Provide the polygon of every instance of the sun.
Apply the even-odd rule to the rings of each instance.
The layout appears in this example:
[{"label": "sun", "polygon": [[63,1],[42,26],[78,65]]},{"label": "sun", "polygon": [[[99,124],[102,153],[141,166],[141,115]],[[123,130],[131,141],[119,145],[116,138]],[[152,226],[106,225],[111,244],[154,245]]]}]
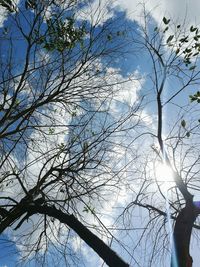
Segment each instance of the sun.
[{"label": "sun", "polygon": [[164,190],[168,190],[172,185],[174,183],[174,179],[173,172],[172,168],[165,163],[160,162],[156,162],[155,167],[155,172],[156,180],[159,184]]},{"label": "sun", "polygon": [[159,162],[156,165],[156,177],[158,181],[172,181],[173,179],[173,173],[172,168],[170,168],[167,164]]}]

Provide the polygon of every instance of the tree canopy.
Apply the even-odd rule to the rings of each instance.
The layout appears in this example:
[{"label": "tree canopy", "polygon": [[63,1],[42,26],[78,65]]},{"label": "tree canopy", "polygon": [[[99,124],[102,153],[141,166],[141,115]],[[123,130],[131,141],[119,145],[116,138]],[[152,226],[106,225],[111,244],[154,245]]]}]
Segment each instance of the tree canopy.
[{"label": "tree canopy", "polygon": [[[163,17],[159,26],[145,10],[140,24],[127,18],[125,13],[113,7],[111,2],[97,1],[57,0],[41,1],[33,0],[19,1],[1,0],[0,5],[4,12],[5,18],[0,30],[0,151],[0,232],[2,236],[1,243],[14,244],[19,255],[19,261],[26,266],[31,262],[45,266],[87,266],[93,262],[99,266],[104,262],[109,266],[164,266],[171,263],[171,267],[192,267],[192,258],[190,250],[191,239],[195,230],[198,238],[200,206],[198,200],[200,187],[199,172],[199,90],[200,74],[199,70],[200,36],[198,27],[175,23],[171,18]],[[98,254],[98,258],[92,254],[92,250]]]}]

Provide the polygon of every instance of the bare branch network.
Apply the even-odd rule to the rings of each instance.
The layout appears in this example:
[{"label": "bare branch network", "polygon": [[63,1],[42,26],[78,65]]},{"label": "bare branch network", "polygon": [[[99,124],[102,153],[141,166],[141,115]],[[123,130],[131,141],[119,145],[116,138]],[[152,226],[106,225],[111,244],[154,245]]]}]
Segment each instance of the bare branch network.
[{"label": "bare branch network", "polygon": [[[194,227],[198,232],[200,228],[198,217],[200,205],[196,198],[200,189],[199,168],[200,161],[199,144],[199,101],[200,94],[198,90],[200,76],[198,59],[200,50],[200,36],[198,27],[178,24],[164,17],[158,26],[143,8],[142,24],[127,19],[126,14],[116,9],[115,2],[70,0],[44,1],[30,0],[20,1],[0,0],[0,6],[5,16],[0,32],[0,223],[1,243],[14,244],[18,254],[20,263],[25,265],[32,261],[40,266],[81,266],[89,264],[100,266],[105,263],[109,266],[139,266],[148,267],[155,266],[192,267],[192,258],[189,250]],[[137,60],[138,64],[127,67],[131,60]],[[99,257],[93,256],[92,249]]]}]

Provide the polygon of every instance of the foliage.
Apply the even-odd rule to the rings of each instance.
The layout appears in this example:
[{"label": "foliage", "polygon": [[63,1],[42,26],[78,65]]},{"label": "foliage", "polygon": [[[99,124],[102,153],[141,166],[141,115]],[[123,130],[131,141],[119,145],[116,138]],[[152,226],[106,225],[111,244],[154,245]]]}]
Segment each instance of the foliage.
[{"label": "foliage", "polygon": [[198,90],[194,95],[190,95],[190,98],[191,102],[196,101],[198,102],[196,103],[200,103],[200,93]]},{"label": "foliage", "polygon": [[[0,147],[1,155],[0,159],[1,173],[0,190],[1,194],[0,203],[0,233],[4,232],[10,228],[13,234],[7,238],[15,239],[20,252],[21,260],[38,261],[40,266],[48,265],[53,261],[59,264],[61,259],[75,266],[81,264],[82,257],[73,257],[75,253],[74,243],[74,234],[70,228],[107,262],[115,261],[115,267],[119,262],[124,266],[128,266],[110,247],[97,236],[97,230],[102,236],[106,230],[101,225],[98,212],[104,204],[103,192],[111,192],[120,181],[119,171],[114,168],[115,162],[110,160],[115,153],[111,140],[120,143],[119,133],[124,131],[131,117],[130,113],[123,112],[119,118],[114,117],[110,106],[122,85],[130,81],[131,77],[123,78],[117,69],[110,71],[109,59],[112,55],[121,58],[119,47],[107,39],[107,35],[111,32],[114,26],[114,18],[103,28],[98,22],[98,15],[95,21],[93,16],[102,10],[94,10],[84,19],[84,8],[88,8],[90,2],[85,2],[85,6],[81,7],[76,1],[22,1],[11,10],[9,1],[4,1],[0,3],[9,13],[4,28],[0,32],[2,41],[0,62],[1,66],[0,95],[1,106],[0,123]],[[93,224],[91,232],[88,215],[92,215]],[[120,31],[114,38],[121,38]],[[106,250],[114,256],[108,257]],[[91,203],[95,200],[96,204]]]},{"label": "foliage", "polygon": [[15,11],[15,6],[12,2],[12,0],[1,0],[0,3],[0,5],[6,9],[10,12],[11,12],[11,13]]},{"label": "foliage", "polygon": [[40,36],[39,39],[38,43],[43,45],[43,47],[49,51],[57,49],[60,53],[66,49],[68,49],[73,48],[76,44],[78,42],[83,43],[83,38],[86,33],[85,26],[84,22],[77,30],[74,25],[75,21],[75,20],[72,16],[66,19],[64,23],[63,19],[57,18],[55,15],[55,18],[51,18],[47,20],[47,32],[44,36]]},{"label": "foliage", "polygon": [[[173,257],[176,253],[180,267],[186,266],[191,258],[189,248],[193,228],[200,229],[198,220],[199,208],[193,201],[193,195],[200,190],[199,169],[200,162],[198,106],[187,102],[189,94],[191,102],[199,102],[200,94],[198,90],[194,95],[194,86],[199,86],[200,76],[198,59],[200,50],[198,27],[175,24],[171,18],[162,17],[160,25],[156,25],[149,14],[144,14],[144,24],[124,25],[114,12],[110,18],[110,6],[93,6],[94,1],[32,1],[28,0],[13,6],[11,1],[0,1],[0,5],[9,13],[0,32],[2,41],[0,61],[1,68],[0,83],[0,173],[0,233],[6,233],[11,242],[14,240],[21,253],[21,259],[26,261],[37,260],[40,266],[50,265],[52,261],[59,266],[64,262],[78,267],[86,261],[80,249],[85,249],[83,241],[91,248],[110,266],[128,266],[127,262],[134,262],[136,266],[163,266],[162,259],[172,258],[171,263],[174,267]],[[122,62],[120,66],[128,63],[133,53],[140,56],[139,66],[132,75],[115,66],[116,62]],[[165,172],[171,171],[171,180],[163,179],[158,166]],[[119,252],[124,251],[124,260],[113,251],[113,246]],[[172,224],[173,219],[173,234],[175,246],[171,247]],[[78,236],[82,240],[77,248],[75,241]]]}]

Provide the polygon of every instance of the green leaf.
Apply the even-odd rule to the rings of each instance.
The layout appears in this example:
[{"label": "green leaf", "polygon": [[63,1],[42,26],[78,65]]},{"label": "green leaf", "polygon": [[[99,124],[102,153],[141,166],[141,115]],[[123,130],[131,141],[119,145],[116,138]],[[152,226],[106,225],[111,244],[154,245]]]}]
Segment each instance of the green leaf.
[{"label": "green leaf", "polygon": [[112,36],[113,35],[109,34],[107,36],[108,41],[111,41],[112,40]]},{"label": "green leaf", "polygon": [[190,36],[187,36],[180,39],[180,41],[181,43],[188,42],[188,37]]},{"label": "green leaf", "polygon": [[55,45],[52,43],[44,43],[46,44],[42,47],[49,51],[53,51],[55,49]]},{"label": "green leaf", "polygon": [[196,99],[194,96],[190,95],[189,97],[191,102],[194,102]]},{"label": "green leaf", "polygon": [[64,143],[60,143],[58,146],[60,150],[63,150],[65,146]]},{"label": "green leaf", "polygon": [[193,49],[187,48],[185,50],[186,53],[190,53],[192,50]]},{"label": "green leaf", "polygon": [[[117,31],[117,36],[123,36],[124,35],[124,31]],[[154,30],[155,30],[155,29],[154,28]]]},{"label": "green leaf", "polygon": [[184,120],[181,121],[181,125],[184,129],[186,125],[186,121]]},{"label": "green leaf", "polygon": [[192,66],[188,69],[190,70],[194,70],[196,67],[196,65]]},{"label": "green leaf", "polygon": [[192,26],[190,28],[191,33],[192,32],[193,32],[197,30],[197,28]]},{"label": "green leaf", "polygon": [[88,213],[89,212],[89,208],[85,206],[84,207],[82,211]]},{"label": "green leaf", "polygon": [[165,17],[163,17],[163,21],[165,25],[166,24],[167,25],[170,21],[170,19],[168,19]]},{"label": "green leaf", "polygon": [[196,56],[200,53],[198,52],[197,52],[192,55],[195,56]]},{"label": "green leaf", "polygon": [[186,66],[186,67],[190,64],[191,64],[190,58],[189,58],[186,56],[184,60],[184,62]]},{"label": "green leaf", "polygon": [[83,144],[83,150],[86,152],[88,148],[88,142],[86,140]]},{"label": "green leaf", "polygon": [[14,12],[16,8],[12,2],[11,0],[0,0],[0,6],[2,6],[8,10],[8,11],[12,13],[13,12]]},{"label": "green leaf", "polygon": [[16,99],[15,101],[15,105],[18,106],[20,103],[20,99]]},{"label": "green leaf", "polygon": [[9,30],[7,27],[4,27],[3,30],[3,34],[6,35],[8,34]]},{"label": "green leaf", "polygon": [[25,3],[25,8],[27,9],[31,8],[29,9],[34,9],[38,6],[37,5],[35,0],[26,0]]},{"label": "green leaf", "polygon": [[189,139],[190,136],[190,132],[187,132],[186,135]]},{"label": "green leaf", "polygon": [[77,116],[77,112],[75,111],[73,111],[71,115],[73,116],[71,117],[76,117]]},{"label": "green leaf", "polygon": [[49,134],[53,134],[55,131],[55,129],[53,128],[49,128]]},{"label": "green leaf", "polygon": [[83,210],[82,211],[87,213],[91,212],[91,214],[95,214],[95,208],[90,206],[84,206]]},{"label": "green leaf", "polygon": [[61,194],[62,193],[65,193],[65,190],[64,189],[60,189]]},{"label": "green leaf", "polygon": [[167,40],[166,42],[169,43],[171,40],[172,42],[172,40],[174,36],[175,35],[170,35]]},{"label": "green leaf", "polygon": [[163,33],[164,33],[170,28],[168,26],[164,29]]}]

